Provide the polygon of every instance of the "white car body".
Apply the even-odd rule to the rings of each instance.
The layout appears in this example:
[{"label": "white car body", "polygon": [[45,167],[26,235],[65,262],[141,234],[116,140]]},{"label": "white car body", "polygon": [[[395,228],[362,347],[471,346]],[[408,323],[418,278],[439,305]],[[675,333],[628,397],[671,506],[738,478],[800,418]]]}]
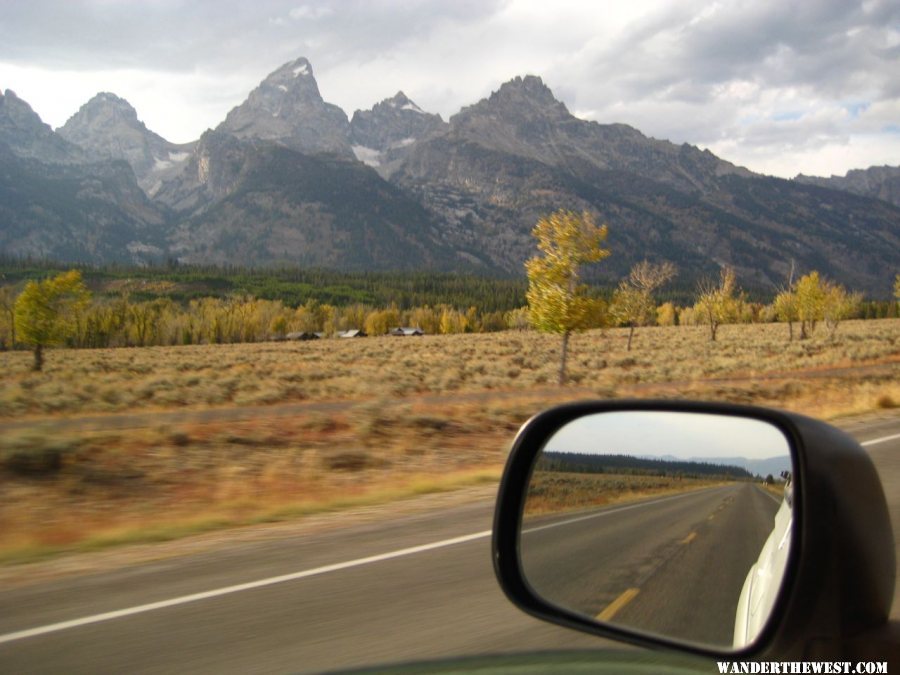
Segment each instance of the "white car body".
[{"label": "white car body", "polygon": [[773,529],[763,547],[757,562],[752,565],[745,580],[739,600],[736,612],[733,646],[737,649],[751,644],[761,632],[772,612],[773,606],[784,577],[790,545],[792,522],[792,485],[789,477],[784,487],[784,498],[775,516]]}]

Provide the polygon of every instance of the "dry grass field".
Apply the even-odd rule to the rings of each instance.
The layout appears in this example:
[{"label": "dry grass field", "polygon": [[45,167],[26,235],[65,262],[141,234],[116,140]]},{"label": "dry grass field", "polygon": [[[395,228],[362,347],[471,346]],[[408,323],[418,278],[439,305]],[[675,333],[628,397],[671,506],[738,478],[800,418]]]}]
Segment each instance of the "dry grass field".
[{"label": "dry grass field", "polygon": [[633,501],[651,497],[680,493],[721,484],[722,480],[699,478],[680,478],[673,476],[657,476],[601,473],[572,473],[553,471],[534,471],[525,503],[525,515],[531,517],[569,512]]},{"label": "dry grass field", "polygon": [[555,387],[559,338],[530,332],[163,348],[48,351],[45,373],[30,372],[31,355],[20,351],[0,354],[0,560],[19,561],[67,550],[90,549],[128,541],[166,539],[217,527],[249,524],[496,480],[515,429],[534,412],[554,403],[591,397],[655,397],[708,399],[779,406],[825,418],[900,405],[900,320],[843,323],[833,341],[820,334],[807,341],[788,343],[786,325],[723,326],[715,344],[700,327],[638,329],[631,353],[625,350],[626,330],[593,331],[575,336],[571,342],[570,385]]}]

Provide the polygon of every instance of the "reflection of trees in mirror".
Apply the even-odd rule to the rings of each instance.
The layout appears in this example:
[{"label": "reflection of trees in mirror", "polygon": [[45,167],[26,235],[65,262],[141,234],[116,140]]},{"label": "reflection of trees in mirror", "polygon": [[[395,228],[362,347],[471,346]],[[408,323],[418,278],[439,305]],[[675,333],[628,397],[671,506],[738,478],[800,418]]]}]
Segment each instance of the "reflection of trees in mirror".
[{"label": "reflection of trees in mirror", "polygon": [[595,473],[609,472],[626,474],[681,475],[692,477],[711,476],[727,477],[734,479],[748,479],[754,477],[750,472],[739,466],[706,461],[685,460],[610,454],[595,454],[568,452],[543,452],[535,465],[537,470]]},{"label": "reflection of trees in mirror", "polygon": [[543,452],[537,460],[529,487],[525,508],[526,516],[565,512],[637,500],[650,497],[685,492],[733,481],[749,481],[754,479],[752,474],[742,467],[694,461],[645,458],[623,455],[600,455],[569,452]]}]

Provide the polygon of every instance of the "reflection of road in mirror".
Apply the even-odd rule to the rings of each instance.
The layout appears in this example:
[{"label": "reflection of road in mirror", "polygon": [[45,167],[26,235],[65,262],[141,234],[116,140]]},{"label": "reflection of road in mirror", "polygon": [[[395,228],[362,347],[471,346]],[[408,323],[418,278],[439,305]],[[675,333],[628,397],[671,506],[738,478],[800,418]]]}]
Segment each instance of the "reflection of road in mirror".
[{"label": "reflection of road in mirror", "polygon": [[768,618],[783,577],[789,541],[790,503],[782,510],[784,517],[775,521],[791,466],[790,446],[781,430],[767,422],[738,416],[651,410],[606,411],[578,418],[557,430],[536,459],[526,498],[520,552],[524,574],[536,593],[555,605],[606,622],[678,640],[728,648],[752,641]]},{"label": "reflection of road in mirror", "polygon": [[732,645],[736,608],[748,570],[755,563],[771,530],[780,500],[756,483],[743,482],[639,501],[585,512],[531,518],[526,523],[521,546],[524,574],[536,592],[554,604],[610,622],[648,632],[694,642],[728,647]]}]

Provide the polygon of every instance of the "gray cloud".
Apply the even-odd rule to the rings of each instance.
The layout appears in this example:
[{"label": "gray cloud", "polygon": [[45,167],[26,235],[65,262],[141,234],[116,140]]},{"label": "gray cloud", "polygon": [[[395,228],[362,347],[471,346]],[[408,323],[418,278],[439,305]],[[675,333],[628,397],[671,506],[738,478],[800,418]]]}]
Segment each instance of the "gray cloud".
[{"label": "gray cloud", "polygon": [[[303,55],[311,59],[323,96],[352,113],[402,89],[425,108],[448,117],[517,74],[540,74],[572,111],[602,122],[626,122],[653,136],[734,152],[733,161],[764,161],[758,166],[787,175],[798,171],[815,172],[816,148],[852,146],[876,153],[872,135],[886,133],[883,149],[871,163],[897,162],[900,151],[893,114],[900,108],[900,6],[895,0],[770,0],[673,3],[657,0],[591,6],[572,0],[557,0],[552,4],[527,0],[370,0],[255,0],[251,3],[174,0],[136,3],[125,0],[6,0],[0,25],[0,85],[16,88],[3,71],[25,65],[51,80],[57,70],[94,83],[99,73],[128,73],[123,89],[140,79],[148,93],[138,107],[152,128],[190,120],[191,130],[176,133],[199,135],[198,118],[213,126],[265,76],[284,62]],[[155,103],[168,77],[178,93],[165,105]],[[823,171],[835,171],[838,152],[823,153]],[[802,153],[804,165],[792,170],[790,152]],[[176,106],[189,104],[204,113],[177,113]]]},{"label": "gray cloud", "polygon": [[468,0],[440,3],[420,1],[404,2],[351,0],[300,2],[277,0],[255,0],[251,2],[164,0],[157,2],[138,2],[98,0],[16,0],[4,6],[4,18],[0,26],[0,61],[76,69],[138,67],[172,71],[227,70],[250,63],[265,63],[272,68],[281,63],[278,59],[296,58],[303,49],[315,49],[323,63],[351,58],[362,60],[398,45],[416,35],[424,35],[449,22],[477,22],[496,10],[497,2]]},{"label": "gray cloud", "polygon": [[[846,0],[787,2],[783,0],[759,0],[752,3],[717,3],[718,9],[684,8],[653,19],[624,35],[599,58],[597,68],[610,72],[621,69],[628,74],[622,81],[630,94],[640,96],[672,83],[683,81],[712,85],[739,79],[753,80],[769,85],[808,86],[838,94],[862,81],[882,89],[895,81],[896,55],[892,60],[888,43],[890,31],[900,30],[900,6],[886,2],[875,4],[869,9]],[[628,67],[636,61],[640,67]]]}]

